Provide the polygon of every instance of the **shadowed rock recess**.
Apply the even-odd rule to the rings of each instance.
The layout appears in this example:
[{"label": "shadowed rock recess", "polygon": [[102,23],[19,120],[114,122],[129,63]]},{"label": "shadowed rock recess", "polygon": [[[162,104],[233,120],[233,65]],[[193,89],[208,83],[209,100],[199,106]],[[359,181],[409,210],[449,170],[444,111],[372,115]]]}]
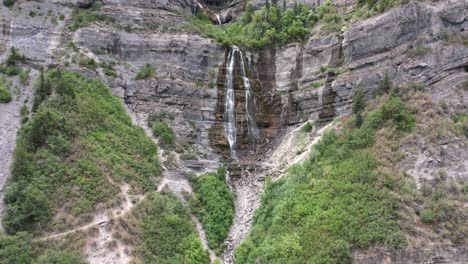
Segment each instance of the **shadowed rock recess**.
[{"label": "shadowed rock recess", "polygon": [[[0,234],[0,263],[50,263],[54,258],[70,263],[290,263],[465,263],[468,259],[468,61],[468,2],[464,0],[381,1],[345,0],[322,1],[206,0],[55,0],[49,1],[3,0],[0,11],[0,93],[4,88],[12,94],[12,100],[0,104],[0,217],[30,223],[27,229],[10,223]],[[339,161],[318,159],[331,140],[330,131],[336,133],[336,150],[358,143],[366,135],[350,132],[364,129],[373,136],[365,149],[376,161],[369,173],[384,176],[366,186],[379,190],[392,204],[374,211],[386,211],[400,233],[402,242],[386,238],[373,240],[372,235],[349,238],[332,232],[346,229],[337,215],[336,230],[331,230],[326,214],[316,216],[335,204],[295,205],[287,211],[298,216],[281,215],[288,186],[295,186],[306,198],[323,181],[331,179]],[[15,149],[34,128],[31,124],[45,107],[70,110],[87,103],[80,92],[65,96],[60,88],[72,84],[60,82],[61,75],[75,72],[82,78],[99,80],[117,99],[118,106],[96,100],[103,106],[88,106],[96,112],[113,114],[123,105],[127,116],[123,123],[139,131],[157,145],[157,153],[132,152],[134,159],[154,155],[154,164],[160,171],[142,187],[134,182],[141,178],[134,173],[148,174],[145,168],[130,169],[124,160],[125,147],[111,150],[103,146],[99,153],[103,160],[95,169],[79,159],[88,149],[80,130],[89,120],[69,124],[75,131],[65,135],[49,132],[62,129],[53,112],[40,128],[43,134],[55,138],[43,142],[39,151],[30,147]],[[307,11],[307,31],[304,38],[293,38],[284,45],[268,45],[255,49],[234,41],[228,44],[219,36],[241,24],[253,33],[252,23],[270,19],[255,14],[276,5],[279,13]],[[225,240],[210,248],[206,238],[214,231],[195,216],[214,208],[205,208],[196,198],[190,179],[215,172],[220,168],[226,168],[223,180],[232,193],[234,210],[229,232],[215,235]],[[11,193],[41,191],[62,176],[70,182],[69,188],[59,186],[52,192],[65,192],[73,201],[45,203],[49,213],[46,223],[32,212],[18,220],[16,204],[25,203],[33,212],[38,199],[11,197]],[[377,115],[395,111],[392,98],[404,104],[414,125],[403,133],[390,123],[402,121],[402,116],[386,118],[382,125],[372,125]],[[101,197],[96,204],[89,204],[74,192],[98,188],[100,183],[112,186],[112,197]],[[17,185],[22,180],[18,173],[21,156],[38,162],[28,170],[39,191]],[[335,255],[308,256],[308,238],[316,235]],[[273,228],[286,219],[289,225],[321,227],[305,234]],[[105,132],[107,123],[104,117],[92,133],[101,142],[117,140]],[[63,168],[76,163],[87,166],[75,179]],[[362,110],[356,111],[357,91],[363,91],[365,104]],[[97,93],[103,86],[90,81],[85,86]],[[94,177],[105,178],[91,187],[82,183]],[[328,8],[337,12],[328,20],[320,16]],[[196,29],[200,18],[214,28]],[[40,168],[48,175],[39,177],[31,168]],[[149,224],[158,216],[163,227]],[[341,196],[337,189],[335,194],[322,194],[331,199]],[[359,158],[364,151],[350,147]],[[150,207],[147,198],[160,202]],[[345,139],[337,138],[346,133],[354,134]],[[167,241],[175,234],[182,234],[174,241]],[[77,155],[58,155],[67,150]],[[12,60],[13,49],[21,55]],[[63,144],[61,137],[73,138]],[[284,16],[279,23],[290,23]]]}]

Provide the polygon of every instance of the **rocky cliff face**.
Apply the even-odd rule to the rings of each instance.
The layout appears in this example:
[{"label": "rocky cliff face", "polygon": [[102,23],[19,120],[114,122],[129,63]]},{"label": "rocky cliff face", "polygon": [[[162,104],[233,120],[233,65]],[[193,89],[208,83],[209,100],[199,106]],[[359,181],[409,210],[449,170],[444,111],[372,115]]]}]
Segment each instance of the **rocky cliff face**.
[{"label": "rocky cliff face", "polygon": [[[433,100],[446,102],[448,114],[466,112],[468,107],[468,92],[465,85],[468,75],[468,49],[459,41],[450,41],[450,36],[466,36],[468,28],[468,8],[465,0],[433,2],[411,2],[369,19],[355,22],[343,28],[342,32],[330,34],[313,33],[305,43],[294,43],[286,46],[259,51],[243,51],[249,66],[247,72],[255,99],[255,116],[260,134],[258,144],[254,145],[246,138],[245,88],[240,77],[240,63],[235,64],[234,75],[239,145],[241,160],[231,164],[234,191],[237,195],[235,224],[227,243],[226,261],[232,261],[232,248],[246,235],[261,189],[261,178],[274,171],[264,163],[269,149],[276,147],[290,127],[310,120],[325,123],[349,112],[354,91],[361,86],[369,97],[387,73],[394,83],[418,83],[424,87]],[[177,140],[184,143],[184,152],[195,154],[199,159],[182,159],[176,155],[177,165],[170,164],[170,158],[164,157],[166,170],[177,179],[187,174],[214,170],[220,163],[230,159],[228,143],[223,128],[226,62],[229,51],[214,41],[183,30],[184,16],[193,14],[199,7],[197,0],[157,1],[145,1],[104,0],[99,13],[113,17],[112,22],[97,22],[74,31],[66,29],[73,8],[87,8],[90,1],[45,1],[41,2],[21,1],[11,10],[4,7],[0,10],[0,48],[2,61],[7,55],[6,48],[15,47],[27,57],[27,65],[35,68],[59,65],[80,71],[88,76],[97,76],[103,79],[123,101],[139,124],[147,128],[147,116],[156,113],[167,113],[172,117],[167,120],[177,135]],[[433,171],[445,167],[450,177],[467,180],[468,153],[465,139],[450,138],[447,144],[440,144],[437,151],[428,152],[422,149],[408,156],[409,163],[402,168],[419,181],[432,180]],[[399,255],[381,251],[359,251],[354,256],[357,263],[421,263],[425,257],[418,253],[406,252]],[[222,1],[208,0],[203,5],[220,14],[223,23],[236,19],[244,8],[244,1]],[[9,111],[2,112],[0,120],[0,135],[10,143],[14,141],[18,120],[14,116],[23,97],[18,97]],[[117,76],[106,76],[102,70],[90,70],[79,63],[81,57],[93,59],[97,62],[114,62]],[[432,261],[440,255],[449,263],[459,263],[466,254],[466,249],[436,249]],[[134,80],[135,73],[147,62],[157,66],[157,78],[149,80]],[[13,145],[1,143],[1,161],[10,161]],[[51,23],[46,11],[64,14],[65,20]],[[353,1],[335,1],[346,10],[352,7]],[[0,191],[9,173],[3,173],[0,182]],[[42,16],[29,17],[30,11],[41,12]],[[264,1],[254,1],[255,6],[261,6]],[[305,1],[313,6],[321,1]],[[251,203],[253,207],[246,207],[244,203]]]}]

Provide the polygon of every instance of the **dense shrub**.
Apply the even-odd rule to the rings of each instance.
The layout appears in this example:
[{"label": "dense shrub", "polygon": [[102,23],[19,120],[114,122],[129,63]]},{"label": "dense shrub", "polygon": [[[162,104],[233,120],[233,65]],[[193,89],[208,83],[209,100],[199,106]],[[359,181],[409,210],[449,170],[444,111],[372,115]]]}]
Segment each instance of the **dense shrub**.
[{"label": "dense shrub", "polygon": [[395,125],[397,129],[407,131],[411,130],[415,125],[415,120],[413,116],[408,111],[404,102],[398,97],[390,96],[379,108],[368,113],[366,118],[367,120],[366,124],[371,127],[374,128],[381,126],[388,121],[391,121]]},{"label": "dense shrub", "polygon": [[148,63],[140,68],[136,76],[135,75],[135,80],[139,80],[153,78],[156,76],[156,68]]},{"label": "dense shrub", "polygon": [[324,22],[325,28],[333,31],[340,28],[341,18],[330,1],[327,1],[317,9],[312,9],[303,4],[296,4],[295,9],[283,9],[274,4],[263,7],[259,10],[255,11],[251,5],[248,5],[241,18],[236,22],[221,26],[214,26],[205,13],[197,13],[190,21],[189,29],[197,31],[205,36],[210,37],[227,46],[237,45],[250,48],[260,49],[277,45],[283,45],[292,42],[298,42],[303,41],[310,32],[313,26],[319,21]]},{"label": "dense shrub", "polygon": [[32,248],[30,244],[32,236],[24,232],[20,232],[14,236],[7,236],[0,234],[0,264],[13,264],[11,263],[20,264],[29,264],[33,261]]},{"label": "dense shrub", "polygon": [[306,122],[306,123],[301,129],[301,131],[307,133],[311,132],[313,128],[313,124],[310,122]]},{"label": "dense shrub", "polygon": [[143,257],[145,263],[150,263],[173,264],[179,263],[202,264],[211,263],[208,254],[204,249],[196,234],[196,232],[187,210],[177,198],[171,194],[166,194],[152,193],[135,209],[135,214],[140,221],[138,226],[140,231],[140,238],[143,243]]},{"label": "dense shrub", "polygon": [[210,173],[195,177],[190,179],[195,193],[195,203],[193,204],[196,215],[200,218],[206,232],[206,235],[210,248],[216,248],[226,238],[230,228],[234,211],[233,196],[225,182],[225,171],[222,167],[217,173]]},{"label": "dense shrub", "polygon": [[16,2],[16,0],[3,0],[3,5],[7,7],[9,7],[13,6]]},{"label": "dense shrub", "polygon": [[0,85],[0,103],[7,103],[11,102],[12,99],[12,95],[10,91],[5,85],[1,84]]},{"label": "dense shrub", "polygon": [[159,174],[159,169],[156,146],[145,134],[142,129],[133,127],[130,119],[118,98],[114,97],[103,83],[94,79],[85,79],[78,74],[55,70],[43,75],[36,92],[35,106],[37,110],[19,132],[12,170],[12,176],[5,191],[5,199],[6,207],[2,225],[9,234],[24,230],[35,231],[37,227],[49,224],[54,211],[63,205],[64,200],[72,209],[71,214],[77,217],[92,211],[97,204],[111,200],[120,191],[118,183],[124,181],[128,183],[138,191],[151,190],[154,186],[152,179]]},{"label": "dense shrub", "polygon": [[152,130],[154,135],[159,138],[159,144],[164,147],[169,147],[174,145],[175,141],[175,135],[173,131],[169,126],[169,125],[162,121],[157,120],[153,122],[152,126]]},{"label": "dense shrub", "polygon": [[82,259],[82,257],[75,253],[64,251],[58,251],[52,250],[54,251],[48,251],[43,255],[39,257],[35,263],[38,264],[83,264],[87,263]]}]

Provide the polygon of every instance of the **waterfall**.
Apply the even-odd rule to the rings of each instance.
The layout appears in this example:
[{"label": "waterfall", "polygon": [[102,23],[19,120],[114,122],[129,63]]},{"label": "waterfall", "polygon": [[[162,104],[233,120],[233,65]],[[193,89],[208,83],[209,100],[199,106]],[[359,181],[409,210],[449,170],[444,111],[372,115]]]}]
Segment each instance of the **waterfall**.
[{"label": "waterfall", "polygon": [[218,24],[219,25],[221,25],[222,24],[220,16],[220,14],[215,14]]},{"label": "waterfall", "polygon": [[250,80],[247,76],[245,66],[244,57],[240,51],[241,63],[241,67],[242,77],[244,85],[245,91],[245,108],[249,137],[253,142],[255,144],[258,138],[258,129],[255,118],[255,101],[252,93]]},{"label": "waterfall", "polygon": [[234,46],[231,49],[228,56],[228,61],[226,65],[225,82],[224,84],[225,88],[225,103],[224,124],[224,128],[226,136],[228,140],[232,156],[235,157],[236,155],[235,149],[236,145],[236,129],[235,106],[234,79],[233,75],[235,63],[235,54],[238,50],[238,48]]},{"label": "waterfall", "polygon": [[246,66],[244,56],[239,48],[235,46],[232,46],[228,55],[228,60],[226,65],[225,82],[224,84],[225,88],[225,102],[224,125],[225,134],[228,140],[232,156],[235,157],[236,153],[235,149],[236,145],[236,122],[235,103],[234,80],[234,72],[236,53],[239,53],[242,79],[245,91],[245,111],[248,131],[249,139],[255,144],[259,135],[258,129],[255,118],[255,100],[252,91],[250,79],[247,77]]}]

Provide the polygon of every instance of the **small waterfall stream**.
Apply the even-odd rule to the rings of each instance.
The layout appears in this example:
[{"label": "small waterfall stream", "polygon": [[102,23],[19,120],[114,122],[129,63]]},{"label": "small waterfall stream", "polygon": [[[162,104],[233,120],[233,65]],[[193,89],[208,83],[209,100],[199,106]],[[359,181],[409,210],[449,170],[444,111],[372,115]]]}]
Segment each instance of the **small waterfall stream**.
[{"label": "small waterfall stream", "polygon": [[241,51],[240,53],[241,61],[241,67],[242,77],[244,85],[245,91],[245,105],[247,124],[249,136],[250,140],[255,144],[258,138],[258,128],[256,123],[254,110],[255,108],[255,103],[252,91],[250,79],[248,78],[246,73],[244,57]]},{"label": "small waterfall stream", "polygon": [[225,101],[224,124],[224,128],[225,132],[229,145],[232,157],[236,158],[236,125],[235,104],[234,81],[234,77],[233,75],[235,63],[235,54],[238,50],[238,48],[234,46],[231,49],[228,56],[228,61],[226,65],[225,81],[224,85],[225,89]]}]

